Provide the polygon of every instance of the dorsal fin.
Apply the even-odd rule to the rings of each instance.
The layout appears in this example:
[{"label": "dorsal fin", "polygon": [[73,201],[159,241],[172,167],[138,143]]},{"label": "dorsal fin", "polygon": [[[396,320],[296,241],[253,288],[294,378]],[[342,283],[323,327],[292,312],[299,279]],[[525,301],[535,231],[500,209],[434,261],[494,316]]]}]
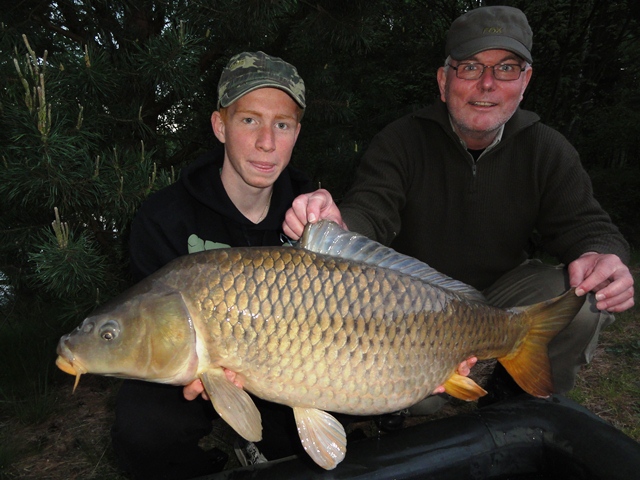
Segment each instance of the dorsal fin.
[{"label": "dorsal fin", "polygon": [[380,267],[391,269],[416,278],[433,285],[461,294],[471,300],[486,303],[485,297],[473,287],[445,275],[426,264],[412,257],[399,253],[394,250],[355,232],[345,231],[334,222],[326,220],[321,220],[313,224],[307,224],[300,240],[299,246],[305,249],[316,253],[333,256]]}]

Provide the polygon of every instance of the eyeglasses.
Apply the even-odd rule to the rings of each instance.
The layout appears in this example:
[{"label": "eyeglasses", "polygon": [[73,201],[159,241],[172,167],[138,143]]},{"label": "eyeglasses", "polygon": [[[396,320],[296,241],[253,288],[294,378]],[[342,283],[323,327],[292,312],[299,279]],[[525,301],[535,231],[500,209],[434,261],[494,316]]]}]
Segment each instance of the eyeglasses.
[{"label": "eyeglasses", "polygon": [[467,62],[463,62],[455,66],[448,64],[448,66],[455,70],[457,78],[468,80],[476,80],[481,78],[487,68],[492,69],[495,80],[508,81],[513,81],[518,79],[526,68],[518,64],[503,63],[490,66],[479,63]]}]

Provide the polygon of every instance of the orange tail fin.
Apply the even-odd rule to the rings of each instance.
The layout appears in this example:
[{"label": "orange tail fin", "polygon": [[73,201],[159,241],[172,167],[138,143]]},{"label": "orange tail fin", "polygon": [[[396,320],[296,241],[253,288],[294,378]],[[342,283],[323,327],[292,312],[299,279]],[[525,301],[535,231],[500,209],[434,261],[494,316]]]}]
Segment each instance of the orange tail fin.
[{"label": "orange tail fin", "polygon": [[527,307],[517,307],[512,309],[529,318],[530,328],[517,349],[506,356],[498,359],[520,387],[530,394],[537,397],[547,397],[553,393],[553,385],[548,350],[548,343],[564,328],[568,325],[578,312],[584,303],[585,297],[579,297],[574,294],[576,289],[572,288],[559,297]]}]

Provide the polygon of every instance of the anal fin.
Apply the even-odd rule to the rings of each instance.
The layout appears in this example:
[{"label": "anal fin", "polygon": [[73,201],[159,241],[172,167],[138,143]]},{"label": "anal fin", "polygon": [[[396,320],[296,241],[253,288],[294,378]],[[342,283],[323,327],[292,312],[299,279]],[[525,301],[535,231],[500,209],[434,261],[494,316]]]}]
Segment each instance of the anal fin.
[{"label": "anal fin", "polygon": [[444,384],[445,392],[450,395],[456,398],[468,401],[476,400],[480,397],[486,395],[487,393],[483,388],[478,385],[470,378],[454,373]]}]

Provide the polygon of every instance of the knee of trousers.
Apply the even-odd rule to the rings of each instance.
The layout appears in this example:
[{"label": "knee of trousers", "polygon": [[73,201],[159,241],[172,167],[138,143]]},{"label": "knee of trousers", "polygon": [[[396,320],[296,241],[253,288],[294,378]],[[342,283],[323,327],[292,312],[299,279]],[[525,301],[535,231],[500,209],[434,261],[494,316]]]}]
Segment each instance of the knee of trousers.
[{"label": "knee of trousers", "polygon": [[594,294],[588,292],[584,305],[567,327],[560,332],[551,341],[548,348],[554,383],[554,390],[558,393],[569,391],[575,384],[575,378],[581,366],[591,362],[597,346],[601,330],[615,321],[614,315],[608,312],[598,310],[595,306],[596,302]]},{"label": "knee of trousers", "polygon": [[[573,388],[576,376],[581,366],[591,361],[596,348],[600,331],[615,320],[614,314],[597,310],[595,296],[588,292],[584,305],[567,327],[560,332],[549,344],[549,356],[552,368],[555,391],[560,394]],[[536,260],[529,260],[504,275],[484,292],[490,304],[503,308],[534,304],[554,297],[561,294],[569,288],[568,273],[564,265],[551,266]]]},{"label": "knee of trousers", "polygon": [[564,293],[569,287],[569,280],[568,273],[564,265],[549,265],[535,259],[527,261],[505,274],[483,292],[487,299],[492,305],[502,308],[517,306],[529,305],[549,299]]}]

